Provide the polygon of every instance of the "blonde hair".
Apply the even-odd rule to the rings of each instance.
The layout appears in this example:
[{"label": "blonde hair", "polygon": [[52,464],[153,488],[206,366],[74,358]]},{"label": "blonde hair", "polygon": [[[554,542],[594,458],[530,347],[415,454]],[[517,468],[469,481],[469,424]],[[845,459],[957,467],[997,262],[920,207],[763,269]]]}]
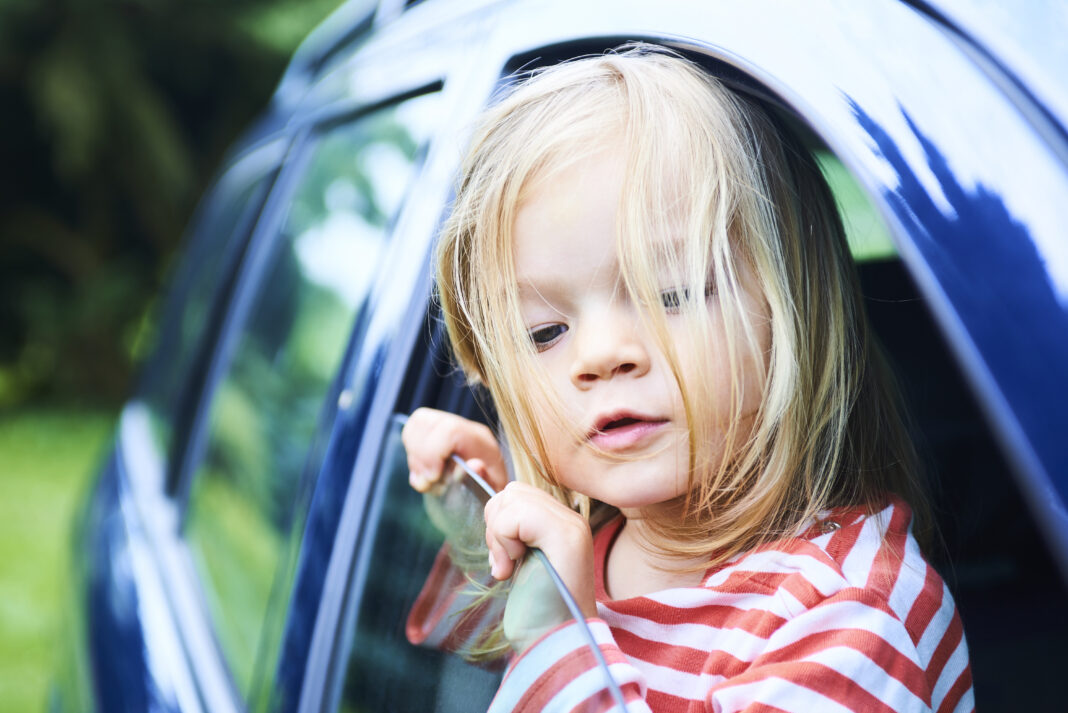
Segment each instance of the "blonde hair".
[{"label": "blonde hair", "polygon": [[[869,333],[852,261],[830,192],[809,151],[753,101],[734,94],[698,66],[661,48],[630,46],[613,53],[571,61],[536,71],[486,111],[472,138],[451,215],[444,228],[437,252],[437,283],[444,319],[457,359],[470,379],[485,384],[495,402],[518,478],[539,485],[569,504],[577,500],[555,478],[535,413],[548,390],[520,311],[513,251],[513,228],[518,210],[536,184],[607,149],[622,151],[626,161],[617,230],[619,264],[624,286],[667,359],[681,391],[689,429],[689,490],[676,518],[650,522],[665,550],[682,558],[706,557],[715,563],[776,538],[792,534],[830,507],[861,505],[874,510],[894,491],[923,513],[914,450],[903,425],[897,395]],[[677,350],[668,339],[661,292],[665,272],[697,296],[710,284],[723,312],[726,359],[733,375],[728,408],[708,408],[714,387],[699,374],[685,378]],[[770,352],[760,354],[755,323],[742,304],[748,279],[770,314]],[[703,299],[682,299],[679,309],[696,350],[711,337]],[[762,373],[759,405],[751,423],[743,418],[742,365],[752,365]],[[723,432],[722,444],[708,437]],[[588,516],[590,504],[577,497]]]}]

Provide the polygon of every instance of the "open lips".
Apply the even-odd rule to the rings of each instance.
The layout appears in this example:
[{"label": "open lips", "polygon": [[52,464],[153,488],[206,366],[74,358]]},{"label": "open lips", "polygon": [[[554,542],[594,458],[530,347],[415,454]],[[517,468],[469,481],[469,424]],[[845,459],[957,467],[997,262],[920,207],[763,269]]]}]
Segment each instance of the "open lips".
[{"label": "open lips", "polygon": [[592,444],[604,450],[614,451],[627,449],[640,445],[647,438],[657,433],[668,423],[667,419],[628,412],[616,412],[596,419],[595,426],[588,434],[588,438]]}]

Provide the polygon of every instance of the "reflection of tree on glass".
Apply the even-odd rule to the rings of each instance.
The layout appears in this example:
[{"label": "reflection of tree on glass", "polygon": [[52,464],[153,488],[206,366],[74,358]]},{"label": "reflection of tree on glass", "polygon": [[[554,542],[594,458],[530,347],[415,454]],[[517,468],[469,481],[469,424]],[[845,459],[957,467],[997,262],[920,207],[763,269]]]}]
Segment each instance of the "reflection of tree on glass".
[{"label": "reflection of tree on glass", "polygon": [[254,150],[234,163],[219,181],[208,202],[200,208],[196,221],[191,229],[192,243],[180,266],[175,280],[178,290],[168,298],[166,311],[159,322],[167,327],[158,337],[155,357],[147,366],[137,398],[146,405],[151,422],[160,461],[165,462],[171,451],[175,420],[193,394],[182,392],[213,321],[212,311],[225,293],[224,286],[231,282],[243,245],[260,211],[284,148],[280,142],[273,142]]},{"label": "reflection of tree on glass", "polygon": [[241,691],[252,700],[269,680],[285,620],[282,614],[287,608],[302,522],[313,476],[319,469],[327,435],[318,429],[336,406],[327,395],[372,286],[426,136],[418,119],[435,97],[429,95],[322,128],[309,147],[299,176],[289,197],[271,196],[272,201],[284,200],[286,210],[274,227],[264,225],[254,241],[268,250],[239,333],[211,405],[205,454],[191,487],[187,533],[228,662]]}]

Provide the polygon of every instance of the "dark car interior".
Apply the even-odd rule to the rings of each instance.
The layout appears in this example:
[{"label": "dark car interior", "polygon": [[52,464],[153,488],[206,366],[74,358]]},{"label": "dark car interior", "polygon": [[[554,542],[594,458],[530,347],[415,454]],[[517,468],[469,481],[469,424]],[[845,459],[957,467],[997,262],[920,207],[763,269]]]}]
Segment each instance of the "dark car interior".
[{"label": "dark car interior", "polygon": [[1035,524],[994,435],[921,296],[902,262],[897,259],[859,265],[870,320],[891,358],[912,410],[921,455],[926,462],[941,542],[928,554],[956,598],[969,647],[977,705],[994,709],[1049,710],[1062,694],[1063,647],[1068,638],[1068,624],[1059,613],[1068,599],[1062,576]]}]

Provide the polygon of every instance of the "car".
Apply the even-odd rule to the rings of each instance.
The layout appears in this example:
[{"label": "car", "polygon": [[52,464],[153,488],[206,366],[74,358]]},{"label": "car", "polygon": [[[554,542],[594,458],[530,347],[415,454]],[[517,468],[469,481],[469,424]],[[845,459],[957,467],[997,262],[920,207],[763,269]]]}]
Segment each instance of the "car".
[{"label": "car", "polygon": [[231,151],[196,213],[159,322],[158,343],[121,415],[113,445],[80,517],[64,662],[51,692],[54,711],[472,711],[486,708],[501,674],[407,641],[404,620],[442,542],[408,483],[397,436],[398,415],[428,405],[493,423],[493,406],[452,367],[433,298],[430,253],[453,191],[465,134],[476,116],[516,72],[640,41],[668,46],[771,109],[815,149],[844,215],[872,321],[909,398],[935,489],[943,544],[934,555],[957,601],[970,646],[976,701],[985,710],[1053,710],[1066,692],[1059,679],[1068,664],[1068,417],[1068,74],[1068,13],[1053,0],[1003,7],[977,0],[811,0],[807,3],[565,0],[352,0],[319,27],[297,51],[268,108]]}]

